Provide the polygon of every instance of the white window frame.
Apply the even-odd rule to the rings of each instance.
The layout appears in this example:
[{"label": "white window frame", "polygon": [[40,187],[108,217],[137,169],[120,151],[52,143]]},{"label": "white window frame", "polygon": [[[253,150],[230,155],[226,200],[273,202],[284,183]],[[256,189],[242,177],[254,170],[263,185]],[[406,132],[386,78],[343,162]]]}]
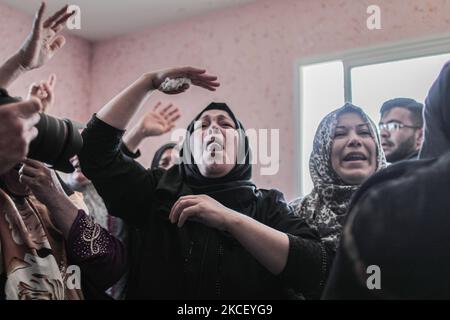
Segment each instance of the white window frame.
[{"label": "white window frame", "polygon": [[294,184],[294,191],[296,196],[303,195],[302,184],[302,177],[310,172],[302,172],[303,147],[301,136],[301,127],[303,110],[302,99],[301,84],[303,80],[299,69],[303,66],[339,60],[343,62],[344,80],[344,95],[345,101],[352,102],[351,77],[351,68],[400,60],[410,59],[442,54],[450,53],[450,32],[446,34],[410,40],[402,41],[346,51],[337,53],[313,56],[299,59],[294,62],[294,108],[293,112],[294,126],[294,166],[293,170],[295,179]]}]

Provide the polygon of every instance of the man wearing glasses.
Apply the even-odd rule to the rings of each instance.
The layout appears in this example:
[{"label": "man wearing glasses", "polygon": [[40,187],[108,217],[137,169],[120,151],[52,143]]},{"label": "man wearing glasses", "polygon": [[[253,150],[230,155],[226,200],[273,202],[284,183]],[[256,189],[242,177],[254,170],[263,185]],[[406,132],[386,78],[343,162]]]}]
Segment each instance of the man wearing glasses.
[{"label": "man wearing glasses", "polygon": [[382,146],[388,162],[393,163],[404,160],[412,159],[416,159],[422,144],[423,138],[423,105],[412,99],[406,98],[397,98],[385,102],[382,106],[380,112],[381,116],[381,120],[379,124]]}]

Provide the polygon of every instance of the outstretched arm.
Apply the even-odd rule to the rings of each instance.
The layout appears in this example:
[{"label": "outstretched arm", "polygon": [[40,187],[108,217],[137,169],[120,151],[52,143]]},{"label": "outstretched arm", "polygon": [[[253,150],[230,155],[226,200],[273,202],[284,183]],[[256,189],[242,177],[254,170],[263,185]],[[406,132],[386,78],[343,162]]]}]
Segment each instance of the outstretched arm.
[{"label": "outstretched arm", "polygon": [[185,67],[181,68],[177,68],[156,72],[147,73],[143,75],[109,102],[97,113],[97,117],[101,120],[115,128],[120,130],[124,130],[141,105],[145,102],[151,93],[156,90],[160,90],[168,94],[176,94],[184,92],[189,88],[189,84],[184,84],[179,88],[164,91],[160,89],[163,82],[169,78],[171,79],[186,78],[190,79],[192,84],[213,91],[218,87],[217,77],[204,74],[206,70],[190,67]]}]

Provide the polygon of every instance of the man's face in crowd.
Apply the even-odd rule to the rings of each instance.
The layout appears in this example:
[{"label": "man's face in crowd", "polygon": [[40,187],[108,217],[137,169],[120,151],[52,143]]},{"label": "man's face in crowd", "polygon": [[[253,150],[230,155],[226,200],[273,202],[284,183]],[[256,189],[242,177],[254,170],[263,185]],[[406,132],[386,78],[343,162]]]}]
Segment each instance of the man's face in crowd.
[{"label": "man's face in crowd", "polygon": [[417,125],[412,121],[411,113],[408,109],[400,107],[395,107],[384,113],[380,122],[380,125],[386,125],[390,123],[398,123],[397,129],[389,130],[385,128],[381,128],[380,131],[382,146],[386,156],[387,161],[392,163],[406,159],[420,149],[422,143],[423,133],[423,129],[414,127]]}]

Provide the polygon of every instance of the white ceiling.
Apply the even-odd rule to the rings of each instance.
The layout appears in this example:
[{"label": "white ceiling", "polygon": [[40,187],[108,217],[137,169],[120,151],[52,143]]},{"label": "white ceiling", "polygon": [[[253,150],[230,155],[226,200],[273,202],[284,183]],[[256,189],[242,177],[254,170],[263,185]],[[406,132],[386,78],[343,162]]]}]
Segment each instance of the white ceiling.
[{"label": "white ceiling", "polygon": [[[215,11],[256,1],[257,0],[117,0],[113,1],[103,0],[72,0],[68,1],[60,0],[47,0],[47,14],[54,11],[68,3],[79,6],[81,10],[81,30],[70,31],[79,36],[92,41],[102,40],[142,29],[167,23]],[[40,0],[0,0],[0,3],[6,4],[30,15],[33,15],[39,6]]]}]

